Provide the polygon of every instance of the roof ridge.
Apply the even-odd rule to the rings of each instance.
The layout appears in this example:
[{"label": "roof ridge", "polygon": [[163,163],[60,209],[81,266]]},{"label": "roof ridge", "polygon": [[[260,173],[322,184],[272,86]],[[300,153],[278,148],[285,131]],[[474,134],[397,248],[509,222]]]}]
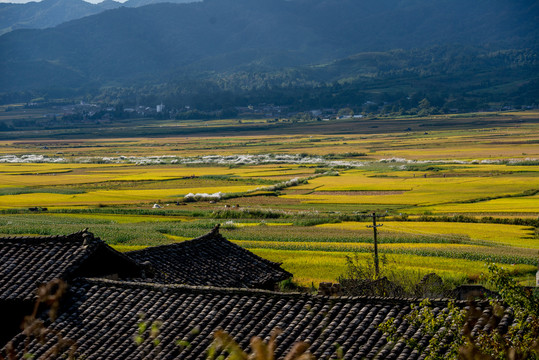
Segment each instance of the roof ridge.
[{"label": "roof ridge", "polygon": [[221,238],[242,251],[256,258],[256,259],[265,263],[277,270],[285,272],[291,276],[294,276],[291,273],[281,268],[281,263],[277,263],[259,256],[252,252],[244,248],[237,244],[236,244],[229,240],[221,236]]},{"label": "roof ridge", "polygon": [[184,241],[167,244],[152,246],[147,247],[143,249],[124,252],[127,254],[132,254],[143,253],[143,252],[173,247],[178,247],[187,246],[187,244],[194,244],[215,238],[219,238],[229,241],[220,234],[219,229],[220,224],[217,224],[214,228],[207,233],[192,239],[186,240]]},{"label": "roof ridge", "polygon": [[198,237],[192,239],[179,242],[148,247],[144,249],[126,252],[126,254],[134,254],[171,247],[178,247],[187,246],[190,244],[198,244],[199,242],[203,242],[207,240],[212,240],[214,239],[223,241],[236,247],[242,251],[273,267],[274,268],[282,271],[286,271],[281,268],[279,263],[273,262],[267,259],[265,259],[238,245],[227,239],[219,232],[220,224],[217,224],[211,231]]},{"label": "roof ridge", "polygon": [[[113,280],[100,278],[80,278],[76,280],[92,284],[108,286],[114,286],[126,289],[143,288],[164,292],[171,291],[185,291],[216,294],[220,293],[234,295],[242,294],[247,295],[254,295],[289,298],[300,298],[325,299],[338,301],[353,302],[363,301],[378,304],[418,304],[425,299],[418,298],[383,297],[379,296],[327,296],[296,292],[289,292],[285,293],[281,292],[267,290],[248,288],[239,288],[204,286],[197,286],[181,284],[168,284],[134,281]],[[470,301],[446,298],[430,299],[431,306],[446,306],[450,301],[460,306],[470,305]],[[486,300],[484,301],[476,301],[475,304],[489,303]]]},{"label": "roof ridge", "polygon": [[94,234],[88,231],[88,227],[80,231],[65,235],[39,235],[35,236],[29,235],[19,235],[3,237],[0,237],[0,242],[21,241],[26,241],[30,242],[35,241],[37,242],[42,241],[70,241],[82,239],[84,243],[93,242],[103,242],[99,237],[95,237]]}]

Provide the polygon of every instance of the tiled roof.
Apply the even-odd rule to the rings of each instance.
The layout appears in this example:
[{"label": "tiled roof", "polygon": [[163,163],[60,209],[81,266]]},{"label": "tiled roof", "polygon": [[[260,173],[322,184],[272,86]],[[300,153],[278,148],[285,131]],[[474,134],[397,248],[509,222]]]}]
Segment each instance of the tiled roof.
[{"label": "tiled roof", "polygon": [[37,237],[14,237],[0,238],[0,300],[32,300],[39,285],[50,281],[55,278],[60,278],[67,280],[80,276],[98,277],[117,274],[130,277],[141,276],[140,267],[133,260],[111,248],[90,232],[85,230],[70,235]]},{"label": "tiled roof", "polygon": [[[287,353],[295,342],[302,340],[311,343],[310,350],[318,359],[335,358],[335,342],[342,347],[345,359],[419,359],[422,355],[416,350],[412,350],[403,343],[389,344],[377,325],[392,317],[400,319],[411,311],[409,306],[414,300],[360,297],[350,298],[325,297],[302,294],[287,294],[258,290],[194,287],[179,285],[165,285],[93,279],[76,281],[70,290],[69,299],[56,321],[49,325],[49,329],[77,342],[80,359],[205,359],[216,329],[223,329],[235,338],[244,349],[248,348],[250,337],[257,335],[267,340],[272,330],[278,326],[284,331],[277,339],[276,353],[280,359]],[[145,320],[151,323],[156,320],[162,321],[158,337],[159,345],[155,346],[149,339],[137,346],[133,338],[137,333],[140,313],[145,313]],[[398,327],[408,336],[416,338],[420,344],[426,344],[430,340],[411,324],[402,321]],[[43,346],[35,339],[30,342],[28,351],[38,358],[56,344],[52,339]],[[24,350],[25,337],[21,334],[12,340],[18,354]],[[191,345],[183,350],[175,343],[179,340],[185,340]],[[432,301],[433,305],[443,308],[447,305],[447,301]],[[490,327],[489,321],[478,320],[479,327]],[[489,310],[481,310],[487,318],[491,317]],[[198,333],[192,332],[195,328],[199,329]],[[147,331],[142,335],[147,338]]]},{"label": "tiled roof", "polygon": [[262,258],[245,249],[225,239],[219,232],[218,226],[209,233],[193,240],[167,245],[152,247],[141,250],[125,253],[139,263],[149,262],[155,271],[154,277],[158,282],[208,286],[254,288],[273,288],[274,284],[293,276],[281,268],[278,264]]}]

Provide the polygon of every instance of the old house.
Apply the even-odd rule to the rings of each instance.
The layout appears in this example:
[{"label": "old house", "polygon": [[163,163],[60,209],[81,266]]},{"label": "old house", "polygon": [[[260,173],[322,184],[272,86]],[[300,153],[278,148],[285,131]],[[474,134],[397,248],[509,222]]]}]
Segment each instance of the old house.
[{"label": "old house", "polygon": [[257,288],[273,290],[278,282],[293,277],[290,273],[282,269],[279,264],[266,260],[239,246],[227,240],[220,234],[218,226],[209,233],[192,240],[168,245],[149,247],[145,249],[126,253],[127,256],[140,263],[150,263],[154,271],[154,281],[172,284],[203,285],[220,287]]},{"label": "old house", "polygon": [[29,237],[14,237],[0,238],[0,315],[3,325],[0,329],[0,343],[3,343],[17,332],[24,316],[30,313],[34,305],[37,290],[40,285],[57,278],[62,279],[68,282],[80,276],[93,277],[123,278],[144,277],[142,269],[134,260],[116,251],[91,233],[85,230],[74,234],[59,236]]},{"label": "old house", "polygon": [[[72,350],[76,359],[204,359],[213,342],[215,330],[222,329],[235,338],[243,349],[248,349],[251,337],[257,336],[267,340],[273,330],[279,327],[283,331],[277,338],[276,358],[283,358],[298,341],[308,342],[310,351],[317,359],[420,359],[424,354],[402,342],[390,343],[378,326],[393,317],[401,332],[421,345],[426,346],[431,338],[422,332],[420,327],[403,319],[420,300],[414,299],[360,296],[352,297],[324,296],[295,293],[282,293],[252,288],[274,286],[276,282],[292,276],[277,264],[263,259],[222,238],[217,227],[209,233],[189,241],[121,254],[87,231],[64,236],[0,238],[0,315],[2,319],[0,359],[14,354],[20,358],[29,353],[35,358],[50,358],[51,354],[58,352],[57,358],[66,358]],[[38,285],[59,278],[65,280],[69,286],[59,303],[58,316],[50,320],[47,311],[40,311],[43,338],[17,330],[22,316],[32,310]],[[505,331],[512,324],[512,311],[506,310],[496,322],[489,303],[456,301],[457,306],[470,308],[477,315],[472,326],[474,331],[488,330],[495,326]],[[442,311],[450,304],[448,299],[432,300],[435,311]]]},{"label": "old house", "polygon": [[173,283],[225,287],[261,288],[274,289],[276,283],[292,276],[277,264],[261,258],[250,252],[228,241],[219,234],[218,227],[209,233],[193,240],[175,244],[153,247],[125,254],[119,253],[87,230],[68,235],[36,237],[14,237],[0,238],[0,314],[5,325],[0,330],[0,343],[3,344],[20,330],[20,325],[23,317],[32,311],[36,297],[36,292],[39,286],[54,279],[61,279],[70,283],[74,278],[85,277],[116,279],[131,279],[141,282]]},{"label": "old house", "polygon": [[[417,326],[402,320],[417,300],[374,297],[332,297],[293,293],[281,293],[262,290],[222,288],[156,284],[95,279],[82,279],[75,282],[67,295],[69,299],[61,310],[60,315],[48,328],[55,334],[59,334],[77,343],[76,357],[87,359],[205,359],[216,329],[222,329],[234,337],[242,348],[248,349],[250,337],[258,336],[266,340],[274,328],[280,328],[283,332],[277,339],[276,358],[282,358],[298,340],[310,343],[310,351],[319,359],[337,359],[335,343],[342,349],[342,359],[418,359],[422,356],[421,352],[403,343],[389,343],[378,325],[391,318],[397,319],[401,331],[426,346],[430,338],[423,334]],[[18,334],[12,341],[17,354],[24,353],[25,341],[29,342],[28,351],[38,358],[58,344],[58,339],[51,335],[43,346],[37,339]],[[481,314],[476,329],[488,328],[492,312],[486,303],[480,303],[472,306]],[[432,301],[434,306],[442,310],[448,304],[447,300]],[[508,312],[501,321],[499,326],[507,326],[512,323]],[[149,336],[153,323],[157,330],[154,334],[156,342]],[[69,348],[65,347],[60,350],[59,358],[68,354]],[[456,302],[461,306],[466,306],[466,302]],[[146,327],[140,328],[140,323],[145,323]]]}]

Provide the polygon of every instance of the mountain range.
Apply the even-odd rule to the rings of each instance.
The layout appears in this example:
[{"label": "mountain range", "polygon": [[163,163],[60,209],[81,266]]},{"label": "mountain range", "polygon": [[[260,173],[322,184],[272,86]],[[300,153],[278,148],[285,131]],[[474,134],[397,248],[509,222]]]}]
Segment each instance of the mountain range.
[{"label": "mountain range", "polygon": [[[123,3],[111,0],[105,0],[98,4],[94,4],[81,0],[43,0],[39,2],[32,1],[24,4],[6,3],[0,3],[0,35],[16,29],[41,29],[55,26],[65,22],[100,13],[104,11],[121,7],[136,7],[163,2],[163,0],[129,0]],[[167,2],[174,3],[185,3],[197,0],[167,0]]]},{"label": "mountain range", "polygon": [[[493,73],[510,83],[533,81],[536,67],[539,32],[539,1],[533,0],[375,0],[208,0],[183,4],[163,3],[144,5],[148,0],[130,0],[121,6],[45,29],[17,30],[0,36],[0,92],[21,91],[32,89],[70,89],[156,85],[184,79],[211,81],[219,86],[252,87],[266,86],[273,78],[280,86],[287,83],[318,84],[326,82],[363,80],[406,74],[417,74],[442,77],[446,74],[473,74],[483,64]],[[43,0],[50,3],[77,3],[83,0]],[[119,5],[110,1],[98,4],[102,7]]]}]

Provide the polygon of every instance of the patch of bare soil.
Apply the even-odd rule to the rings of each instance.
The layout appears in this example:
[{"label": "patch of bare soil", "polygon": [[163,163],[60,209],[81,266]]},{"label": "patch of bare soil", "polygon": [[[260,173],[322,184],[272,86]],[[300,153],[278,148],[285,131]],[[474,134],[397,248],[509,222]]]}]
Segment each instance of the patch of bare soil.
[{"label": "patch of bare soil", "polygon": [[320,191],[316,192],[317,194],[326,195],[357,195],[355,196],[362,195],[397,195],[405,193],[406,191],[397,190],[391,191],[383,190],[377,191],[379,190],[373,190],[369,191]]},{"label": "patch of bare soil", "polygon": [[300,190],[287,190],[283,191],[284,194],[289,195],[303,195],[311,193],[315,190],[311,189],[302,189]]},{"label": "patch of bare soil", "polygon": [[295,204],[299,204],[301,200],[295,199],[282,198],[274,196],[255,196],[251,197],[247,197],[231,199],[227,199],[219,203],[226,204],[239,204],[240,206],[267,205],[276,205]]}]

